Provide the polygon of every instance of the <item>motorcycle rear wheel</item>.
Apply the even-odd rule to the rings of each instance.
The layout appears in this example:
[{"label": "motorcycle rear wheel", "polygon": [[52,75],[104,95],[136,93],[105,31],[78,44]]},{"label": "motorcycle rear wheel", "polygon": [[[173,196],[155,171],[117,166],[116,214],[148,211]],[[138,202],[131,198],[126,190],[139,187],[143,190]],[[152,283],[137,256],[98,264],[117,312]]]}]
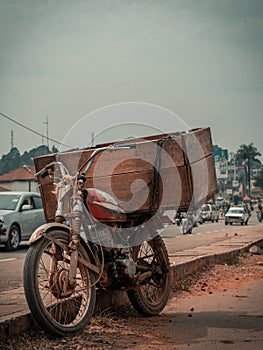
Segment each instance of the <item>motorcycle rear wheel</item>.
[{"label": "motorcycle rear wheel", "polygon": [[[55,337],[60,337],[77,333],[83,330],[87,325],[94,311],[96,294],[95,287],[95,278],[94,273],[86,268],[83,264],[79,263],[77,267],[76,285],[70,289],[66,290],[70,259],[69,254],[64,250],[62,245],[55,243],[57,242],[68,246],[69,241],[69,237],[68,233],[58,230],[54,230],[50,235],[54,241],[44,238],[37,241],[29,248],[24,265],[24,285],[25,295],[30,309],[34,318],[43,329]],[[80,243],[79,252],[79,256],[89,262],[89,258],[84,247]],[[55,266],[55,273],[51,274],[51,265]]]},{"label": "motorcycle rear wheel", "polygon": [[170,293],[170,285],[169,260],[167,250],[161,236],[157,236],[149,241],[143,242],[140,246],[136,247],[133,252],[133,258],[139,265],[143,265],[153,271],[152,276],[142,281],[136,289],[127,292],[129,298],[135,310],[144,316],[148,317],[158,315],[163,310],[167,303]]}]

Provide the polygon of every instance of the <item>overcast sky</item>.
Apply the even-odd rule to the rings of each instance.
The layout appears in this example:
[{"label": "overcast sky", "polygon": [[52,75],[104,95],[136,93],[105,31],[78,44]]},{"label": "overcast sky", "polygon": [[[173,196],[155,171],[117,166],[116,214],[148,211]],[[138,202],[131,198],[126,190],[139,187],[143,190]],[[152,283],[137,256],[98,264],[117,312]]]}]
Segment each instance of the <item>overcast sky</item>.
[{"label": "overcast sky", "polygon": [[[188,127],[211,126],[213,143],[235,152],[241,144],[253,142],[263,155],[263,0],[257,0],[157,0],[118,0],[55,1],[17,0],[0,0],[0,111],[42,133],[46,133],[45,118],[49,120],[49,136],[57,140],[70,141],[71,146],[79,146],[86,137],[88,143],[93,131],[96,137],[95,142],[147,134],[156,134],[159,130],[172,131]],[[14,145],[22,151],[38,146],[42,141],[40,136],[34,135],[0,116],[0,155],[9,152],[11,130],[14,130]],[[139,102],[143,104],[124,104],[124,102]],[[78,140],[76,130],[80,131],[81,136]],[[74,138],[68,137],[73,129]]]}]

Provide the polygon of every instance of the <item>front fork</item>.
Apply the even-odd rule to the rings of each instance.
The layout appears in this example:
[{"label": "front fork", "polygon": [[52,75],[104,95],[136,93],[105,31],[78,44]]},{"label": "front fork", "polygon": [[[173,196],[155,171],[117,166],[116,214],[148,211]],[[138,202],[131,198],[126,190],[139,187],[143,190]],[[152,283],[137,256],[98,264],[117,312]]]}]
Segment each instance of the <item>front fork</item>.
[{"label": "front fork", "polygon": [[81,225],[82,209],[82,204],[81,197],[77,195],[75,199],[74,197],[73,211],[72,228],[71,241],[69,245],[71,252],[70,266],[69,273],[69,286],[71,287],[75,287],[78,261],[79,252],[80,238]]},{"label": "front fork", "polygon": [[[69,245],[70,259],[70,263],[68,275],[68,283],[70,288],[74,288],[76,284],[76,278],[78,262],[79,253],[80,235],[81,228],[82,206],[82,201],[80,195],[76,194],[74,197],[73,202],[72,223],[71,238]],[[63,210],[63,202],[60,202],[57,209],[55,221],[60,222],[64,221]],[[53,274],[56,270],[56,258],[52,259],[50,269]],[[58,252],[54,251],[54,258]],[[56,250],[61,248],[58,247],[54,248]]]}]

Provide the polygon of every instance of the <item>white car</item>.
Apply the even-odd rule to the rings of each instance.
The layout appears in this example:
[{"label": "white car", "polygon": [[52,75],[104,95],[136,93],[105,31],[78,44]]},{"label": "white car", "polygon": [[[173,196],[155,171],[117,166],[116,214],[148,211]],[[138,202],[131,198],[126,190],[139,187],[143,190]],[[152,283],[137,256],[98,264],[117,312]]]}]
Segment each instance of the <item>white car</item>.
[{"label": "white car", "polygon": [[17,249],[21,241],[28,240],[36,228],[46,222],[42,205],[42,201],[40,196],[38,193],[26,192],[0,192],[0,244],[5,245],[6,250],[13,251]]},{"label": "white car", "polygon": [[218,222],[219,220],[219,213],[217,210],[215,205],[208,204],[204,204],[201,209],[201,219],[204,223],[204,221]]},{"label": "white car", "polygon": [[225,215],[225,225],[229,225],[228,224],[232,225],[232,223],[240,223],[242,226],[243,224],[247,225],[250,216],[249,214],[244,208],[240,207],[231,207]]}]

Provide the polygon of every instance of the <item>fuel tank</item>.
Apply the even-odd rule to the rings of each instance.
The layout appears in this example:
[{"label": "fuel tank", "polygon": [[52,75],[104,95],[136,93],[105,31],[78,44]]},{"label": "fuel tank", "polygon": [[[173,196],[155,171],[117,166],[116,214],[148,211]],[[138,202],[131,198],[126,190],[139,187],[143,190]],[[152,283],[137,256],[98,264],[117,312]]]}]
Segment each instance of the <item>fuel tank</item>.
[{"label": "fuel tank", "polygon": [[101,222],[122,222],[126,221],[126,215],[124,211],[116,200],[111,196],[105,192],[98,189],[92,188],[87,188],[88,194],[86,199],[86,203],[90,213],[96,219]]}]

